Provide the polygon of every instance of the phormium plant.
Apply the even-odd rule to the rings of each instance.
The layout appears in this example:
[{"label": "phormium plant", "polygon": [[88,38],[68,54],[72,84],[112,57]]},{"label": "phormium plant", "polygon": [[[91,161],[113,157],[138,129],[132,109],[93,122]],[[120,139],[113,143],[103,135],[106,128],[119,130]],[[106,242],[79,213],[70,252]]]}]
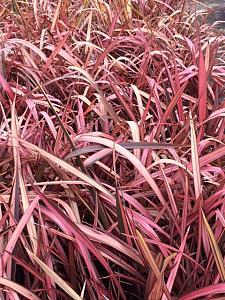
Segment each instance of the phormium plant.
[{"label": "phormium plant", "polygon": [[225,80],[224,53],[224,35],[206,23],[206,14],[189,11],[186,1],[168,0],[116,0],[112,1],[88,0],[79,1],[13,0],[0,5],[1,34],[0,65],[0,239],[0,298],[13,300],[22,299],[124,299],[218,299],[225,294],[224,240],[225,234],[225,145],[224,118],[225,114],[224,89]]}]

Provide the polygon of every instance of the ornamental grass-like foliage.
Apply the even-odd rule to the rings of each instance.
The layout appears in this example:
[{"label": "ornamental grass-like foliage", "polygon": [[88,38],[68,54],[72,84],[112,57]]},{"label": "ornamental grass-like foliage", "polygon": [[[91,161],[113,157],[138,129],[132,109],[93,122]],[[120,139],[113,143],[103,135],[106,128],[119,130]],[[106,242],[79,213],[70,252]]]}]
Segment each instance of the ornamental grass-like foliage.
[{"label": "ornamental grass-like foliage", "polygon": [[185,1],[171,0],[108,0],[14,0],[1,2],[0,11],[0,231],[0,299],[15,300],[20,299],[45,300],[72,299],[109,300],[128,299],[164,300],[219,299],[225,295],[224,243],[225,239],[225,92],[224,34],[207,24],[207,12],[198,12]]}]

